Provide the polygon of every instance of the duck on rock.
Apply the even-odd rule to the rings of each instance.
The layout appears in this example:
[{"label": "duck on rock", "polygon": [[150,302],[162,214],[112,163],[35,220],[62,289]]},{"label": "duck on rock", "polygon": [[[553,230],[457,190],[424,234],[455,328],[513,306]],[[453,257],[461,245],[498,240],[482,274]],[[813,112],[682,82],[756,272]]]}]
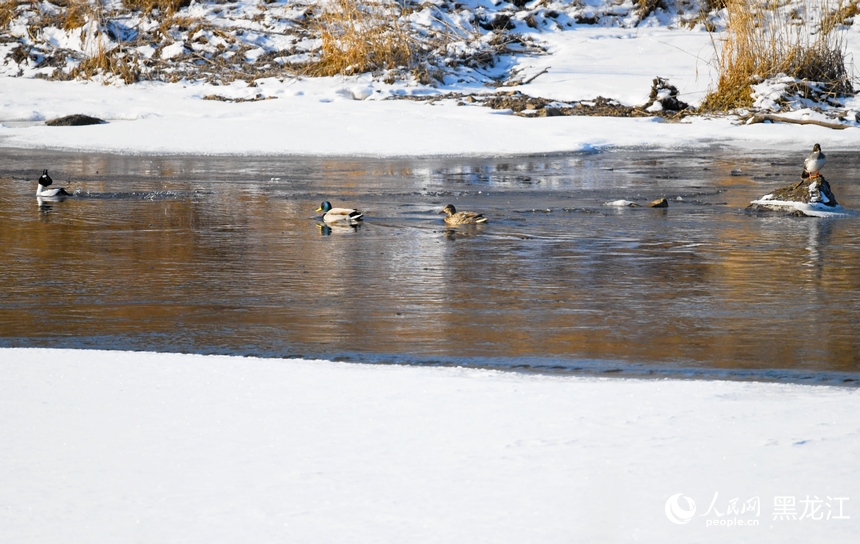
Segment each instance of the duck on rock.
[{"label": "duck on rock", "polygon": [[802,180],[803,179],[820,177],[820,170],[826,165],[826,157],[821,148],[819,143],[814,144],[812,152],[808,155],[804,161],[804,170],[801,175]]}]

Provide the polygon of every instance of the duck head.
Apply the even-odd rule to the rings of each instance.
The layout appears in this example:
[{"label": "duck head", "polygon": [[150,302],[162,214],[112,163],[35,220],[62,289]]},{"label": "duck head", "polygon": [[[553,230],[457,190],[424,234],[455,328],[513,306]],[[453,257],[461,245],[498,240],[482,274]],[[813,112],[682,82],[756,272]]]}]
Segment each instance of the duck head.
[{"label": "duck head", "polygon": [[48,172],[46,168],[38,180],[39,185],[46,187],[50,186],[53,182],[52,178],[48,175]]},{"label": "duck head", "polygon": [[456,210],[453,204],[447,204],[443,210],[438,213],[441,214],[445,214],[449,216],[452,215],[456,214]]},{"label": "duck head", "polygon": [[321,212],[325,213],[332,209],[330,202],[326,201],[324,201],[316,211],[317,212]]}]

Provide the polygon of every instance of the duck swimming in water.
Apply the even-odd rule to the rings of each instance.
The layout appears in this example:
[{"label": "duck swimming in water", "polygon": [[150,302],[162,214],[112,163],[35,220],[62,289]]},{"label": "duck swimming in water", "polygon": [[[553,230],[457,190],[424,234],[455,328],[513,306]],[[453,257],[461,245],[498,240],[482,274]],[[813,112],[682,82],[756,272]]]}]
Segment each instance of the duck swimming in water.
[{"label": "duck swimming in water", "polygon": [[54,182],[48,174],[47,168],[38,180],[36,196],[40,198],[46,198],[68,196],[72,196],[65,189],[61,188],[47,189]]},{"label": "duck swimming in water", "polygon": [[820,177],[819,171],[826,165],[826,159],[825,155],[821,150],[820,144],[814,144],[812,152],[807,156],[804,162],[804,170],[801,175],[801,179]]},{"label": "duck swimming in water", "polygon": [[325,223],[352,223],[360,221],[363,219],[363,213],[359,210],[348,208],[333,208],[329,201],[324,201],[316,211],[317,212],[322,212],[323,214],[322,218]]},{"label": "duck swimming in water", "polygon": [[446,214],[444,220],[447,225],[471,225],[484,223],[488,221],[488,218],[483,216],[483,214],[469,211],[457,211],[453,204],[448,204],[439,214]]}]

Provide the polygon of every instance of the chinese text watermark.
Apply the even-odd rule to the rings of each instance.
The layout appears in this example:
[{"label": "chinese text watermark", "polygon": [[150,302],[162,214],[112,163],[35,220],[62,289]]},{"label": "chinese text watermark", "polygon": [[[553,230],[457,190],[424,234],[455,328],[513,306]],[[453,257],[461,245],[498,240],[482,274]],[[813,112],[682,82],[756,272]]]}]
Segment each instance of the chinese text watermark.
[{"label": "chinese text watermark", "polygon": [[849,520],[848,507],[849,497],[808,495],[802,496],[778,495],[765,502],[758,496],[721,498],[719,492],[714,492],[713,498],[700,504],[709,504],[706,510],[697,509],[697,504],[695,499],[682,493],[677,493],[669,497],[665,504],[665,514],[670,522],[681,525],[697,521],[704,522],[705,527],[729,527],[758,526],[763,518],[770,522],[812,522]]}]

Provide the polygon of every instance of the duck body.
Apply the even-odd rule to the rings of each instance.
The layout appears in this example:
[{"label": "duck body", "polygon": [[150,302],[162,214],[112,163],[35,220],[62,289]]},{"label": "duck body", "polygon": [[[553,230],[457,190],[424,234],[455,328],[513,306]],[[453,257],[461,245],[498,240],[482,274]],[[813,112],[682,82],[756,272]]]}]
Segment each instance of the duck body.
[{"label": "duck body", "polygon": [[813,147],[812,151],[806,158],[804,162],[804,170],[801,176],[803,180],[812,177],[820,177],[819,171],[826,165],[826,156],[822,151],[820,146],[817,142]]},{"label": "duck body", "polygon": [[444,221],[446,224],[454,226],[459,225],[471,225],[486,223],[489,219],[480,213],[469,211],[457,211],[453,205],[449,204],[439,214],[445,214]]},{"label": "duck body", "polygon": [[325,223],[335,224],[340,223],[354,223],[363,220],[363,213],[358,210],[350,208],[339,208],[333,207],[328,201],[324,201],[316,211],[317,212],[322,212],[323,214],[322,218]]},{"label": "duck body", "polygon": [[52,178],[48,174],[47,168],[40,177],[38,181],[36,195],[39,198],[47,198],[67,196],[72,196],[65,189],[61,188],[48,189],[53,182]]}]

